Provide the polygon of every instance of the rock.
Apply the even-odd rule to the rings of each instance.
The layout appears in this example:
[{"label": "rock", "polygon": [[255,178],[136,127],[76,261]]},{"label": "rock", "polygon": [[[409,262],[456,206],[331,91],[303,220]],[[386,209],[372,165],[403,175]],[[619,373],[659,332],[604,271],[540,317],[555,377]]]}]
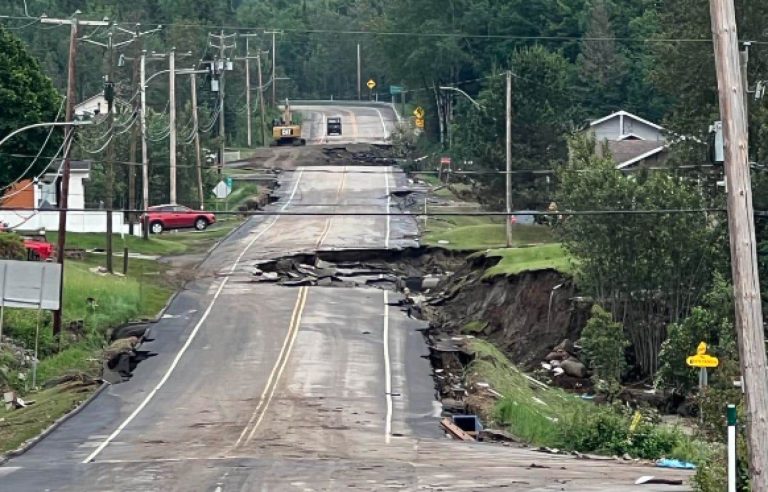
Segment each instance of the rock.
[{"label": "rock", "polygon": [[565,339],[552,350],[555,352],[565,352],[569,354],[575,354],[575,349],[574,344],[569,339]]},{"label": "rock", "polygon": [[567,375],[578,378],[582,378],[586,377],[586,367],[584,364],[574,357],[571,357],[561,362],[561,367]]},{"label": "rock", "polygon": [[555,360],[560,361],[565,359],[569,357],[569,355],[566,351],[553,350],[553,351],[546,355],[544,359],[548,361],[552,361]]}]

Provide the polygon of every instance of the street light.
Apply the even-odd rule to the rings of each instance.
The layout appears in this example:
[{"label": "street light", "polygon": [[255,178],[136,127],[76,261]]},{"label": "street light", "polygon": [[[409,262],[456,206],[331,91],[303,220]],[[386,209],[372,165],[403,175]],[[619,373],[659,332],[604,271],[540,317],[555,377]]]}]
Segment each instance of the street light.
[{"label": "street light", "polygon": [[483,110],[484,108],[483,106],[470,96],[464,91],[456,87],[448,86],[440,86],[439,88],[440,90],[453,91],[457,92],[464,96],[479,110]]},{"label": "street light", "polygon": [[44,127],[69,126],[74,126],[89,125],[93,122],[89,120],[85,120],[83,121],[57,122],[50,122],[38,123],[25,126],[15,130],[10,133],[4,137],[0,142],[1,147],[5,142],[9,140],[14,136],[27,130]]}]

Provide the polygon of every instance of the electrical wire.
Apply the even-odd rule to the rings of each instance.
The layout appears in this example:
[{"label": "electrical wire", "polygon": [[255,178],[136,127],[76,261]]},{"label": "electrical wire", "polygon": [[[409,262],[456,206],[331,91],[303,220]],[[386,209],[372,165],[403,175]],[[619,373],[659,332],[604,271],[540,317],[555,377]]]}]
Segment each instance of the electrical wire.
[{"label": "electrical wire", "polygon": [[[63,151],[63,155],[68,155],[73,139],[73,132],[70,130],[54,156],[50,160],[47,166],[34,178],[30,180],[28,184],[16,190],[10,192],[3,195],[2,198],[5,199],[15,196],[27,189],[35,183],[47,172],[58,157],[59,153]],[[59,175],[63,164],[63,160],[62,158],[59,168]]]},{"label": "electrical wire", "polygon": [[[22,179],[29,172],[40,157],[43,151],[47,145],[54,130],[55,130],[55,126],[51,126],[47,135],[45,139],[38,152],[32,161],[25,170],[21,173],[19,177],[14,180],[8,185],[0,189],[2,191],[7,190],[13,183],[17,182]],[[66,101],[66,97],[63,97],[56,115],[54,122],[58,122],[60,117]]]},{"label": "electrical wire", "polygon": [[102,146],[95,150],[90,150],[86,148],[85,149],[84,142],[80,138],[81,150],[89,154],[98,154],[102,152],[110,143],[113,139],[114,138],[114,134],[109,136],[109,137],[106,141]]},{"label": "electrical wire", "polygon": [[[437,38],[480,39],[506,41],[536,41],[569,42],[587,41],[596,42],[615,41],[633,43],[693,43],[712,44],[711,37],[693,38],[676,38],[650,37],[640,38],[609,36],[555,36],[499,34],[489,34],[461,32],[434,31],[430,32],[420,31],[402,31],[323,29],[296,28],[285,27],[277,29],[286,33],[367,36]],[[262,31],[275,28],[271,27],[227,25],[223,25],[196,23],[163,23],[163,27],[171,27],[194,28],[210,30],[253,31]],[[39,21],[41,17],[32,17],[5,15],[1,18],[12,20],[28,20],[33,18]],[[117,22],[116,25],[127,28],[135,27],[135,23],[123,22]],[[750,41],[755,45],[768,45],[768,40],[739,40]],[[158,24],[144,21],[147,24]]]}]

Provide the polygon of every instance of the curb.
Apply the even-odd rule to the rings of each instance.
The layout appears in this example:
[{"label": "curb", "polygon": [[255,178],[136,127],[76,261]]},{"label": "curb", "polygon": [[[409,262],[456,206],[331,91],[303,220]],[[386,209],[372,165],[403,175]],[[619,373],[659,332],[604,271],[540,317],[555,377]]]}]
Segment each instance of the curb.
[{"label": "curb", "polygon": [[[0,467],[10,460],[26,453],[52,433],[68,420],[77,415],[110,386],[112,385],[103,381],[101,386],[97,389],[86,399],[69,412],[59,418],[39,434],[29,439],[23,443],[16,449],[10,451],[0,456]],[[248,222],[247,218],[209,248],[201,260],[195,264],[194,268],[198,267],[209,258],[213,251],[222,243],[243,227]],[[166,303],[154,319],[146,321],[146,324],[152,324],[159,321],[182,290],[183,288],[178,289],[171,295]]]},{"label": "curb", "polygon": [[89,396],[89,397],[68,413],[60,417],[39,434],[22,443],[21,446],[0,456],[0,467],[10,460],[26,453],[58,428],[68,420],[77,415],[83,410],[104,391],[107,387],[112,386],[108,383],[102,382],[101,386]]}]

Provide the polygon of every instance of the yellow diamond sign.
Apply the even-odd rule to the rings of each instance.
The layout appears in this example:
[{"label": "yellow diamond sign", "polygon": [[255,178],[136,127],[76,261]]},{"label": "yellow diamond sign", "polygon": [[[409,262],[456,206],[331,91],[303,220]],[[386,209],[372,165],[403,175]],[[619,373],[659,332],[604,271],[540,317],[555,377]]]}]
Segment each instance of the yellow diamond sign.
[{"label": "yellow diamond sign", "polygon": [[419,107],[416,108],[413,113],[416,118],[423,119],[425,115],[425,112],[423,108],[419,106]]},{"label": "yellow diamond sign", "polygon": [[372,79],[370,79],[367,83],[367,87],[371,90],[373,90],[376,86],[377,85],[375,81]]},{"label": "yellow diamond sign", "polygon": [[687,357],[686,362],[689,366],[703,368],[710,368],[719,366],[719,361],[716,357],[706,354],[707,346],[706,342],[701,342],[697,348],[697,354],[692,356]]}]

